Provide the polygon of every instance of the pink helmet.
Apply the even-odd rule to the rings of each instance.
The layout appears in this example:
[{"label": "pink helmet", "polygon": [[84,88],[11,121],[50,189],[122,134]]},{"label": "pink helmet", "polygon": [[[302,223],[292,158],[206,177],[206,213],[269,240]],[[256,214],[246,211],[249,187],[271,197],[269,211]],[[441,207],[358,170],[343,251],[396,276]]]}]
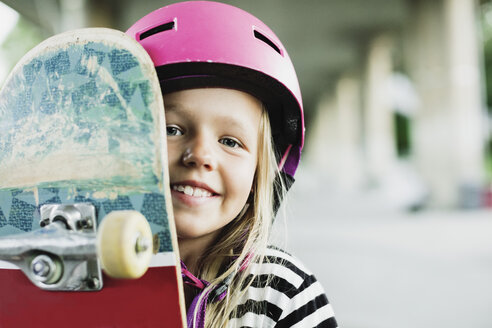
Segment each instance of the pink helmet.
[{"label": "pink helmet", "polygon": [[292,181],[299,162],[304,140],[304,123],[302,99],[296,73],[287,52],[278,38],[264,23],[243,10],[226,4],[206,1],[189,1],[166,6],[150,13],[135,23],[126,33],[137,40],[146,50],[153,59],[164,93],[201,86],[211,86],[235,88],[250,93],[263,101],[268,109],[279,166],[288,178],[287,183]]}]

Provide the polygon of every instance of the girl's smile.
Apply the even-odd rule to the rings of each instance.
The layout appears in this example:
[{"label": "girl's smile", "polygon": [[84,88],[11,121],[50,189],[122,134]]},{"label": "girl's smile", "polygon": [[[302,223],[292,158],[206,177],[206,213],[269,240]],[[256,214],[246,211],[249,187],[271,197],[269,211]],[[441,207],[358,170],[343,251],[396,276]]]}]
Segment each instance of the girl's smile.
[{"label": "girl's smile", "polygon": [[262,103],[251,95],[237,90],[220,88],[203,88],[174,92],[164,96],[165,103],[169,166],[173,207],[178,235],[179,239],[192,239],[207,236],[212,237],[223,227],[233,220],[242,210],[251,191],[257,164],[259,126],[262,110]]},{"label": "girl's smile", "polygon": [[221,196],[206,184],[195,181],[180,181],[182,182],[173,183],[171,186],[171,192],[174,198],[190,206],[199,206],[213,200]]},{"label": "girl's smile", "polygon": [[189,183],[183,184],[185,183],[181,183],[173,185],[173,190],[184,193],[185,194],[189,196],[198,197],[209,197],[211,196],[215,193],[208,190],[210,189],[205,189],[197,186],[196,187],[194,182],[191,182],[191,186]]}]

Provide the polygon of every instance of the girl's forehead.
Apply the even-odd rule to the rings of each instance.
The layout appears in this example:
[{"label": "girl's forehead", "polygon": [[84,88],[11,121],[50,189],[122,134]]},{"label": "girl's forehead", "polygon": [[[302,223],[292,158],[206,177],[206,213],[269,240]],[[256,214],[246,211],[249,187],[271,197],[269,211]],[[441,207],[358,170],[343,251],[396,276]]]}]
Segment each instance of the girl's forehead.
[{"label": "girl's forehead", "polygon": [[201,88],[197,89],[189,89],[175,92],[164,95],[165,110],[167,114],[174,113],[179,113],[180,115],[213,117],[232,124],[238,121],[254,122],[259,121],[263,108],[262,103],[255,97],[247,93],[235,89],[217,88]]},{"label": "girl's forehead", "polygon": [[252,103],[250,105],[261,106],[261,101],[249,93],[234,89],[215,87],[213,88],[200,88],[188,89],[177,91],[170,93],[164,95],[164,100],[192,101],[199,100],[203,102],[211,101],[218,102],[216,101],[225,102],[232,100]]}]

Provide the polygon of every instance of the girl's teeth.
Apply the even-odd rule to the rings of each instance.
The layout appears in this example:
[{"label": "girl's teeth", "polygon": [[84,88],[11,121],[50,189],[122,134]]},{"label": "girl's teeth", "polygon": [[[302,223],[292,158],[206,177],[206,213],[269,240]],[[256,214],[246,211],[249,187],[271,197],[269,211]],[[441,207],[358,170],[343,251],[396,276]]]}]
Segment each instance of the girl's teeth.
[{"label": "girl's teeth", "polygon": [[183,193],[189,196],[200,197],[208,197],[212,195],[211,193],[206,190],[199,188],[194,188],[190,186],[177,185],[173,186],[173,189]]},{"label": "girl's teeth", "polygon": [[184,189],[184,193],[187,195],[192,196],[194,191],[192,187],[188,186],[185,186]]}]

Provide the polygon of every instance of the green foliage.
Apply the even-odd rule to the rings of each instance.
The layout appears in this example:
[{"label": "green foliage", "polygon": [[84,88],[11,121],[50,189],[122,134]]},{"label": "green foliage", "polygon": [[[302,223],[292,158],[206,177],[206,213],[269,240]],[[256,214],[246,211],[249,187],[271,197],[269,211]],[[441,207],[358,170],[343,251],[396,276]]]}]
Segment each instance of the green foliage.
[{"label": "green foliage", "polygon": [[485,163],[486,177],[487,181],[492,182],[492,139],[489,139],[487,146],[487,150],[485,154]]},{"label": "green foliage", "polygon": [[[489,115],[492,115],[492,1],[481,1],[481,15],[480,20],[482,29],[484,56],[484,72],[486,88],[486,99]],[[492,182],[492,139],[489,135],[489,140],[487,141],[485,155],[485,168],[487,177],[487,181]]]},{"label": "green foliage", "polygon": [[410,119],[406,116],[399,113],[394,113],[394,125],[396,140],[396,145],[397,153],[399,157],[405,157],[411,154],[411,123]]},{"label": "green foliage", "polygon": [[483,39],[484,59],[484,66],[485,70],[484,75],[485,75],[486,93],[487,106],[491,114],[492,112],[492,1],[485,2],[481,6],[481,15],[480,19],[482,30]]}]

